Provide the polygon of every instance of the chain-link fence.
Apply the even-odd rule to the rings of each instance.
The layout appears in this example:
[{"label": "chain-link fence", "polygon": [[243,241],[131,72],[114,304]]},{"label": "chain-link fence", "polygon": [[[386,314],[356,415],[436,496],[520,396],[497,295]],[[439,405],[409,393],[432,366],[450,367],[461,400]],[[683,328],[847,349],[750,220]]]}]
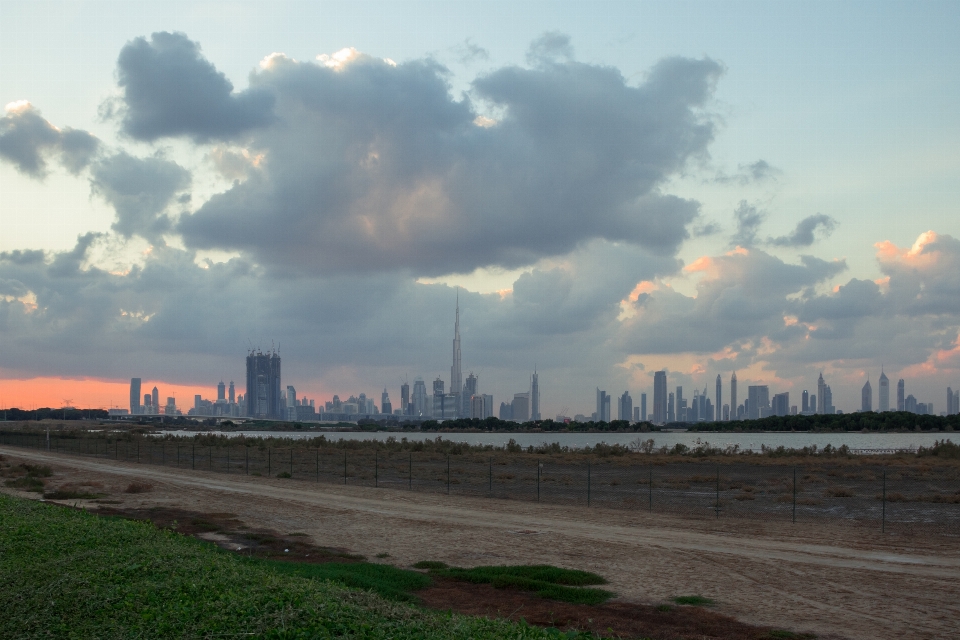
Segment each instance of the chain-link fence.
[{"label": "chain-link fence", "polygon": [[163,466],[328,483],[620,509],[715,518],[751,518],[789,522],[844,521],[881,530],[920,531],[953,536],[960,535],[960,465],[897,460],[885,464],[862,455],[853,460],[814,459],[801,465],[744,463],[739,461],[709,462],[674,462],[656,454],[604,457],[495,452],[490,454],[468,453],[453,455],[422,451],[349,450],[330,446],[314,449],[243,444],[202,445],[185,441],[160,441],[147,438],[118,439],[10,432],[0,432],[0,444]]}]

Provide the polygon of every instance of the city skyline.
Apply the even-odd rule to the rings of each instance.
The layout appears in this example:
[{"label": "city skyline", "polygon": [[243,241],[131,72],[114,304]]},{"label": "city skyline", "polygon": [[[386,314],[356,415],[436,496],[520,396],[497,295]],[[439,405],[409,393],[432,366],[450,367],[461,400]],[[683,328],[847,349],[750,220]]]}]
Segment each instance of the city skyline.
[{"label": "city skyline", "polygon": [[[486,4],[465,1],[444,12],[418,3],[314,6],[278,4],[269,18],[212,3],[145,2],[135,6],[52,3],[63,20],[49,21],[49,6],[10,2],[0,6],[0,52],[7,61],[0,106],[0,405],[129,406],[131,376],[187,407],[222,379],[244,385],[241,354],[271,341],[286,345],[283,378],[311,398],[388,393],[396,407],[398,381],[441,377],[466,414],[465,377],[473,371],[480,393],[544,416],[595,412],[595,389],[663,408],[716,399],[716,375],[726,395],[733,370],[740,377],[739,404],[759,385],[796,403],[804,389],[826,402],[814,383],[822,370],[835,408],[860,410],[869,376],[872,406],[896,406],[896,381],[907,380],[907,397],[947,411],[944,390],[960,388],[960,244],[955,222],[960,193],[955,83],[950,83],[960,47],[949,28],[960,20],[958,5],[887,3],[876,9],[799,2],[677,5],[611,2],[599,12],[577,3],[556,3],[549,21],[532,5],[505,6],[493,22]],[[462,313],[460,378],[451,369],[450,309]],[[670,371],[661,403],[654,395],[654,371]]]}]

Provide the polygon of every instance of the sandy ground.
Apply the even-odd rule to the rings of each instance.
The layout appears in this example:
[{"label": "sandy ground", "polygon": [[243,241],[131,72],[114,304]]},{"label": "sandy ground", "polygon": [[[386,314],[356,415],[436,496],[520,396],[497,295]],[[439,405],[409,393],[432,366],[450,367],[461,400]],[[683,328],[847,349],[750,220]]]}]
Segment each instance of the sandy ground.
[{"label": "sandy ground", "polygon": [[[402,567],[421,560],[439,560],[454,565],[545,563],[597,572],[607,578],[620,599],[651,604],[679,595],[702,595],[718,601],[716,609],[746,622],[817,634],[821,638],[960,638],[960,537],[890,534],[855,526],[776,523],[727,519],[691,519],[632,512],[408,492],[402,489],[350,487],[149,466],[0,447],[8,462],[31,461],[50,465],[55,473],[48,486],[90,483],[127,507],[168,506],[208,513],[230,512],[249,525],[287,533],[302,532],[311,536],[315,544],[348,549],[372,558],[379,553],[391,554],[386,561]],[[134,479],[154,485],[149,493],[127,494],[122,491]]]}]

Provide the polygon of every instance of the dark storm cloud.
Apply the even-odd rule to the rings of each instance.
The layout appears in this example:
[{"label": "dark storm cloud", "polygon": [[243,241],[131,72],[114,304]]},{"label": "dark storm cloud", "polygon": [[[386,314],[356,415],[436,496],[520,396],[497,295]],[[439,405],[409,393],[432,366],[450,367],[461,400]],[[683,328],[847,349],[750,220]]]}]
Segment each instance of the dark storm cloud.
[{"label": "dark storm cloud", "polygon": [[64,167],[72,173],[77,174],[88,165],[99,149],[99,140],[87,132],[69,128],[59,129],[43,118],[39,111],[26,101],[8,105],[5,115],[0,118],[0,157],[16,166],[18,171],[35,178],[41,178],[47,174],[47,160],[50,155],[59,154],[59,158]]},{"label": "dark storm cloud", "polygon": [[136,38],[123,47],[118,58],[118,83],[123,92],[121,115],[123,131],[137,140],[153,140],[164,137],[187,136],[199,141],[211,139],[228,139],[253,128],[264,126],[272,121],[273,96],[258,88],[235,93],[231,82],[202,56],[199,45],[180,33],[156,32],[148,40],[144,37]]},{"label": "dark storm cloud", "polygon": [[137,234],[154,241],[171,227],[170,218],[164,213],[177,193],[190,186],[191,176],[187,171],[174,162],[157,157],[137,158],[121,151],[96,163],[92,170],[91,184],[94,192],[100,195],[115,209],[117,216],[112,228],[125,237]]},{"label": "dark storm cloud", "polygon": [[836,227],[836,221],[830,216],[823,214],[815,214],[805,218],[798,223],[795,229],[791,234],[769,239],[768,243],[775,246],[792,247],[807,247],[813,244],[818,237],[823,238],[829,236]]},{"label": "dark storm cloud", "polygon": [[250,177],[182,219],[179,228],[188,246],[245,251],[259,262],[314,272],[367,271],[402,268],[421,275],[467,272],[481,266],[523,267],[545,256],[563,255],[594,238],[630,243],[669,256],[687,236],[687,226],[698,216],[698,203],[660,193],[659,187],[692,157],[704,154],[714,134],[714,124],[701,113],[722,68],[711,60],[668,59],[658,64],[641,87],[629,87],[617,69],[574,62],[542,62],[535,68],[505,67],[475,80],[471,95],[500,114],[498,123],[480,118],[471,101],[451,99],[445,69],[430,61],[413,61],[398,65],[359,54],[338,67],[296,62],[276,55],[252,80],[254,88],[276,95],[276,125],[252,132],[249,147],[265,157]]}]

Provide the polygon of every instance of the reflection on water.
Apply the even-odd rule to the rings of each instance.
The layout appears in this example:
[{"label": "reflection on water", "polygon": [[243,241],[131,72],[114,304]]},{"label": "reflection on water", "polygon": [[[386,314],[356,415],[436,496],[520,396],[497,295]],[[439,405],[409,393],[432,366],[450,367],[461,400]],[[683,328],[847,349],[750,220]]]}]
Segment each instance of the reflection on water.
[{"label": "reflection on water", "polygon": [[[950,433],[738,433],[713,434],[694,432],[609,433],[477,433],[375,432],[321,432],[234,431],[228,432],[210,431],[205,433],[231,436],[262,437],[283,437],[295,439],[313,438],[323,434],[328,440],[385,440],[391,437],[412,440],[430,440],[440,437],[445,440],[475,445],[504,446],[512,439],[522,446],[554,443],[573,448],[593,446],[599,443],[627,445],[637,440],[653,439],[656,447],[672,447],[678,443],[693,447],[703,443],[722,448],[737,446],[742,450],[760,451],[762,445],[769,447],[801,448],[814,445],[821,449],[828,445],[835,447],[846,445],[852,449],[899,449],[913,450],[921,446],[930,447],[938,440],[950,439],[960,443],[960,436]],[[196,432],[164,430],[159,433],[192,438]]]}]

